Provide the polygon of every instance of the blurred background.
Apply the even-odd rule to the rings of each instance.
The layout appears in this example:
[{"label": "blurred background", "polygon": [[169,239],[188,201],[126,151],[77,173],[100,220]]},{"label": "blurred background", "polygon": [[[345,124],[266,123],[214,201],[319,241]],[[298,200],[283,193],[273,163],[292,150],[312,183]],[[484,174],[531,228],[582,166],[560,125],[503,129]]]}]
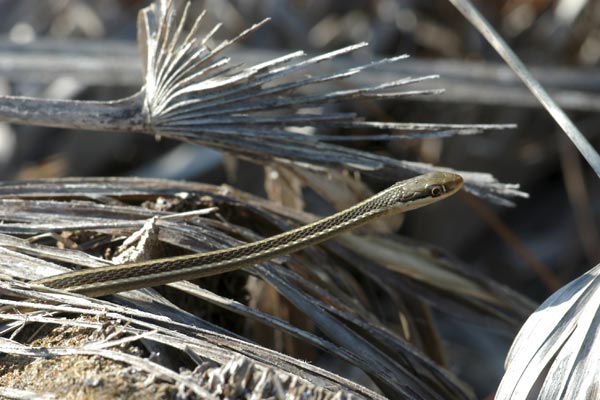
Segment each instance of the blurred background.
[{"label": "blurred background", "polygon": [[[539,303],[560,286],[592,267],[600,258],[598,225],[599,181],[551,119],[472,26],[445,0],[353,0],[344,2],[329,0],[210,0],[193,2],[196,10],[207,10],[208,27],[219,21],[224,25],[215,38],[228,38],[268,16],[273,20],[228,53],[233,59],[253,63],[301,49],[312,55],[366,40],[371,46],[332,63],[360,62],[406,53],[411,59],[362,74],[356,84],[404,77],[437,74],[441,77],[417,88],[445,88],[447,92],[438,96],[411,97],[402,101],[347,104],[343,111],[355,111],[369,120],[445,123],[517,123],[518,129],[474,136],[408,141],[351,143],[355,147],[401,159],[422,161],[459,169],[493,173],[500,181],[519,183],[531,198],[517,200],[514,208],[494,206],[465,193],[440,206],[429,207],[407,217],[401,234],[444,247],[481,273],[507,285]],[[137,93],[142,82],[141,67],[135,40],[137,11],[150,2],[130,0],[20,0],[0,2],[0,94],[69,99],[111,100]],[[67,131],[37,127],[0,125],[0,180],[69,176],[146,176],[228,184],[264,196],[263,168],[209,149],[143,135]],[[600,80],[600,2],[585,0],[490,0],[474,2],[567,112],[596,148],[600,148],[599,140]],[[491,393],[501,375],[503,359],[511,338],[500,338],[468,327],[444,326],[443,316],[439,316],[446,337],[456,336],[453,370],[475,384],[479,394]],[[308,210],[323,214],[331,211],[309,203]],[[489,354],[489,362],[478,364],[477,356]],[[385,182],[371,182],[375,189],[385,186]]]}]

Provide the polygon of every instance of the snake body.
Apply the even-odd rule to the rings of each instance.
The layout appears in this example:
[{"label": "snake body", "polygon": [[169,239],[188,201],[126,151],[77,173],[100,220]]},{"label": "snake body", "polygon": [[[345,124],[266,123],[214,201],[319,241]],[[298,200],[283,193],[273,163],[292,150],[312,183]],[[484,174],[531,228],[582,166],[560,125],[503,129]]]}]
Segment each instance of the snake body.
[{"label": "snake body", "polygon": [[404,212],[421,207],[448,197],[460,189],[463,181],[459,175],[443,172],[433,172],[402,181],[347,209],[307,225],[258,241],[227,249],[208,252],[84,270],[62,274],[35,281],[33,283],[96,297],[146,287],[152,287],[177,281],[201,278],[235,270],[299,250],[313,244],[321,242],[338,234],[369,222],[385,215]]}]

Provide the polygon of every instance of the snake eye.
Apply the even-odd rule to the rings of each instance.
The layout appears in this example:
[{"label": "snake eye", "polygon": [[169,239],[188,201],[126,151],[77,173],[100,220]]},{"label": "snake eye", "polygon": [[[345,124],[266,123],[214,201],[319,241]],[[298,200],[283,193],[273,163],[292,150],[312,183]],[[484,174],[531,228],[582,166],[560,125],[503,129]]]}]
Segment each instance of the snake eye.
[{"label": "snake eye", "polygon": [[436,197],[440,196],[443,192],[444,191],[442,187],[437,185],[430,187],[430,196],[432,197]]}]

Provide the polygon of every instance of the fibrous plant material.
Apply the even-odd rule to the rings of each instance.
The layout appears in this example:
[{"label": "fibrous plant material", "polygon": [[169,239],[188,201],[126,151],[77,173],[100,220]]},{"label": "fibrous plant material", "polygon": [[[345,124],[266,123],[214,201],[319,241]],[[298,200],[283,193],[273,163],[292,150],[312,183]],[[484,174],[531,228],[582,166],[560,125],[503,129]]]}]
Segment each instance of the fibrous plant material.
[{"label": "fibrous plant material", "polygon": [[[474,274],[449,256],[422,244],[406,242],[394,235],[364,237],[364,245],[357,245],[358,239],[348,238],[323,244],[302,253],[244,269],[249,273],[275,289],[315,324],[324,337],[296,327],[280,319],[249,307],[234,293],[221,294],[184,282],[168,285],[201,301],[195,306],[201,311],[211,304],[301,340],[365,371],[386,388],[386,394],[393,398],[410,398],[409,393],[418,393],[426,398],[473,398],[470,390],[453,375],[430,360],[432,349],[423,346],[427,334],[415,321],[423,311],[405,307],[404,301],[425,302],[445,313],[488,326],[494,325],[506,331],[514,330],[531,307],[529,303],[507,289]],[[105,253],[128,236],[144,239],[145,235],[134,234],[150,222],[156,229],[159,246],[153,241],[144,251],[157,258],[183,250],[198,252],[229,247],[261,237],[250,227],[269,226],[278,228],[274,233],[315,220],[313,216],[284,208],[273,203],[226,187],[162,180],[126,178],[63,179],[5,183],[0,185],[0,260],[1,274],[21,279],[35,279],[65,271],[64,264],[92,267],[109,263],[88,253]],[[214,350],[201,352],[205,358],[221,363],[238,353],[249,355],[252,350],[257,361],[268,355],[248,345],[226,343],[243,339],[226,329],[182,311],[154,293],[134,302],[124,295],[114,298],[128,308],[118,313],[145,317],[158,313],[152,319],[174,335],[191,335],[183,326],[192,326],[220,333],[220,345],[233,350],[229,356],[214,358]],[[44,293],[4,279],[0,303],[6,306],[25,306],[37,309],[88,313],[89,307],[118,312],[117,305],[72,295]],[[396,329],[397,316],[387,317],[373,312],[381,307],[397,310],[404,322],[403,334]],[[34,298],[52,303],[66,303],[69,307],[11,301],[7,298]],[[371,282],[379,297],[366,296],[365,282]],[[292,374],[291,366],[273,359],[271,364]],[[246,215],[238,224],[224,221],[225,215],[235,220],[235,215]],[[204,209],[209,209],[199,215],[190,215],[189,209]],[[2,328],[8,333],[18,327],[10,324]],[[389,250],[398,255],[393,259],[385,257]],[[144,332],[159,329],[144,324]],[[64,249],[49,246],[56,240]],[[212,337],[203,331],[204,341]],[[49,231],[63,234],[48,236]],[[26,316],[30,324],[36,319]],[[376,255],[372,246],[379,246]]]},{"label": "fibrous plant material", "polygon": [[[363,121],[355,113],[330,112],[328,107],[344,101],[388,100],[417,95],[435,95],[439,90],[411,90],[404,87],[434,76],[399,79],[367,87],[331,91],[324,84],[356,75],[369,68],[402,61],[402,55],[330,73],[310,74],[312,66],[363,47],[363,43],[311,58],[299,51],[251,66],[238,65],[221,55],[231,45],[259,27],[262,22],[241,33],[237,38],[213,45],[214,29],[201,36],[202,18],[192,18],[189,3],[158,1],[140,13],[139,43],[144,64],[145,86],[133,97],[112,102],[60,101],[10,97],[0,98],[0,119],[9,122],[120,132],[136,132],[207,145],[276,169],[315,171],[355,171],[391,180],[431,170],[431,165],[397,160],[332,143],[337,142],[450,136],[511,127],[507,125],[449,125]],[[247,306],[241,289],[224,294],[183,281],[168,286],[204,302],[193,306],[205,313],[208,303],[265,326],[270,330],[300,340],[363,372],[390,398],[471,399],[475,397],[470,387],[431,359],[444,363],[443,346],[429,317],[430,306],[448,314],[512,331],[532,305],[511,291],[473,273],[444,252],[387,234],[381,236],[367,235],[359,246],[352,237],[327,243],[298,254],[246,268],[245,272],[275,292],[314,325],[314,329],[301,329],[281,318]],[[67,266],[95,267],[128,257],[154,258],[230,247],[313,221],[313,216],[285,209],[233,190],[171,181],[110,178],[1,183],[0,268],[5,277],[29,280],[67,270]],[[332,395],[343,390],[363,397],[379,396],[361,385],[250,342],[238,329],[187,313],[151,289],[112,298],[123,306],[63,293],[53,293],[6,278],[0,284],[3,305],[77,314],[110,315],[111,321],[124,321],[132,340],[141,340],[151,355],[159,354],[174,366],[183,353],[193,361],[212,361],[222,365],[241,355],[299,379],[322,382]],[[500,184],[489,174],[462,172],[469,190],[504,205],[513,197],[525,195],[514,185]],[[23,325],[42,323],[72,324],[72,317],[59,321],[54,316],[14,315],[7,313],[2,316],[15,322],[3,324],[3,333],[19,340]],[[44,352],[31,345],[8,345],[2,350],[39,358]],[[377,133],[342,136],[330,131],[336,128],[371,130]],[[180,384],[202,396],[205,391],[183,376]],[[177,374],[157,367],[160,377],[177,381]],[[230,286],[239,289],[247,281],[243,273]],[[205,207],[209,216],[189,215],[190,210]],[[149,365],[123,356],[120,360],[135,366]],[[50,357],[66,355],[59,349],[46,352]],[[391,252],[404,255],[402,262],[388,256]],[[176,357],[168,358],[171,349],[177,349]],[[135,244],[133,251],[126,249],[128,243]]]},{"label": "fibrous plant material", "polygon": [[[305,58],[304,52],[298,51],[252,66],[238,65],[222,54],[228,47],[260,27],[266,21],[256,24],[231,40],[226,40],[212,47],[212,38],[218,26],[203,35],[199,34],[202,27],[202,13],[197,19],[191,16],[189,3],[158,1],[139,13],[138,42],[143,62],[145,81],[143,89],[131,98],[108,102],[46,100],[5,96],[0,98],[0,121],[80,129],[146,133],[209,146],[264,165],[290,165],[323,171],[331,168],[356,171],[390,180],[397,180],[433,170],[434,166],[417,162],[399,160],[331,143],[364,140],[395,140],[471,134],[514,127],[514,125],[487,125],[408,123],[364,121],[353,113],[328,112],[324,106],[351,101],[400,99],[409,96],[438,94],[440,90],[402,89],[407,85],[436,77],[407,77],[363,88],[329,91],[323,84],[344,79],[381,65],[399,62],[407,56],[387,58],[340,71],[310,75],[313,66],[341,55],[349,53],[366,45],[362,43],[314,57]],[[488,173],[455,171],[464,177],[467,190],[501,204],[512,204],[509,198],[526,195],[516,185],[500,183]],[[370,135],[333,135],[322,131],[336,128],[374,130]],[[298,131],[314,130],[311,134]]]},{"label": "fibrous plant material", "polygon": [[[368,87],[315,94],[321,84],[354,76],[364,70],[401,61],[405,55],[381,60],[328,74],[309,75],[310,67],[367,45],[362,43],[306,59],[304,52],[299,51],[250,67],[232,66],[228,57],[217,58],[225,49],[260,27],[265,21],[258,23],[231,40],[225,40],[212,49],[206,44],[219,25],[202,38],[194,36],[201,25],[202,14],[195,20],[189,34],[184,34],[183,28],[188,21],[189,2],[179,14],[171,2],[161,1],[144,10],[139,19],[139,39],[145,74],[144,109],[149,128],[157,134],[196,142],[229,151],[252,160],[267,163],[293,163],[314,169],[343,168],[397,180],[411,173],[429,172],[433,166],[415,162],[401,161],[329,143],[333,141],[409,139],[479,133],[488,129],[505,129],[510,125],[476,125],[430,124],[364,121],[353,113],[301,112],[328,104],[348,101],[389,100],[410,96],[439,94],[440,90],[399,90],[404,86],[437,77],[435,76],[409,77]],[[468,190],[503,204],[511,203],[504,198],[524,195],[517,186],[500,184],[487,174],[462,172]],[[375,133],[371,135],[347,136],[321,134],[320,130],[340,127],[368,129],[393,133]],[[296,129],[314,128],[318,134],[293,133]],[[294,80],[280,81],[299,73],[305,75]],[[301,93],[308,88],[312,91],[309,95]]]},{"label": "fibrous plant material", "polygon": [[600,306],[599,285],[600,266],[596,266],[585,274],[566,285],[547,299],[529,318],[517,335],[506,361],[506,370],[496,396],[498,400],[509,399],[514,400],[536,398],[540,399],[559,398],[579,400],[598,398],[598,374],[597,361],[600,350],[598,341],[600,322],[598,310]]}]

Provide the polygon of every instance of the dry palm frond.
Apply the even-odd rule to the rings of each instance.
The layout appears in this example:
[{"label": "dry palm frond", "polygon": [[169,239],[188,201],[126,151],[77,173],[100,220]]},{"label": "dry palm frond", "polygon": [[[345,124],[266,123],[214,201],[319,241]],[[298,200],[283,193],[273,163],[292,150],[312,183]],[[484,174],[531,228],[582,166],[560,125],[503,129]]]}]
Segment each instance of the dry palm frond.
[{"label": "dry palm frond", "polygon": [[[365,70],[406,59],[405,55],[381,60],[328,74],[310,75],[310,67],[366,46],[362,43],[306,59],[303,52],[296,52],[250,67],[232,66],[228,57],[218,58],[222,52],[237,41],[260,27],[265,21],[258,23],[231,40],[226,40],[212,48],[206,44],[218,26],[201,39],[196,37],[203,15],[197,18],[188,34],[183,33],[188,18],[189,2],[183,7],[173,7],[171,2],[160,0],[140,13],[139,38],[145,74],[144,107],[147,125],[155,134],[198,143],[232,152],[256,162],[295,164],[320,170],[324,167],[349,169],[394,179],[431,170],[433,166],[415,162],[401,161],[329,143],[333,141],[407,139],[472,134],[486,130],[508,128],[508,125],[469,125],[385,122],[360,120],[354,113],[296,112],[302,109],[313,109],[326,104],[353,101],[398,99],[407,96],[435,94],[440,90],[400,89],[407,85],[430,79],[437,76],[408,77],[374,86],[330,92],[316,93],[320,84],[351,77]],[[523,196],[517,186],[501,184],[488,174],[459,172],[465,178],[468,190],[502,204],[510,204],[504,197]],[[340,128],[366,128],[384,132],[370,135],[346,136],[321,134],[322,129]],[[315,129],[317,134],[300,134],[293,131],[309,127]],[[292,77],[295,73],[305,74],[301,79],[281,80]],[[310,87],[310,95],[300,92]]]},{"label": "dry palm frond", "polygon": [[499,388],[496,399],[509,399],[513,400],[534,398],[545,399],[587,399],[598,398],[598,357],[599,317],[598,310],[600,306],[599,281],[600,266],[596,266],[585,274],[563,287],[549,298],[534,312],[521,329],[512,346],[506,361],[506,371]]},{"label": "dry palm frond", "polygon": [[[212,47],[212,37],[218,26],[203,35],[199,33],[202,26],[202,15],[196,19],[191,16],[189,3],[157,1],[139,13],[139,45],[144,66],[145,85],[141,92],[131,98],[108,102],[46,100],[8,96],[0,97],[0,120],[8,122],[82,129],[144,133],[207,145],[265,165],[289,165],[323,171],[329,168],[357,171],[391,180],[395,180],[434,169],[432,165],[395,159],[331,143],[361,140],[395,140],[470,134],[515,127],[512,125],[477,125],[412,123],[365,121],[353,113],[330,112],[322,107],[345,102],[372,100],[390,100],[419,95],[433,95],[441,91],[433,89],[420,90],[404,88],[436,76],[406,77],[360,88],[331,91],[324,84],[359,75],[362,71],[401,61],[405,56],[388,58],[334,72],[312,75],[311,68],[320,63],[354,51],[366,45],[361,43],[314,57],[306,58],[301,50],[250,66],[239,65],[221,54],[235,43],[261,26],[264,21],[253,26],[231,40],[226,40]],[[465,178],[467,190],[501,204],[512,204],[509,198],[526,195],[516,185],[499,183],[493,176],[483,173],[458,171]],[[332,128],[372,130],[368,135],[331,135]],[[312,134],[298,133],[298,130],[314,130]]]},{"label": "dry palm frond", "polygon": [[[460,381],[428,359],[425,354],[431,355],[416,321],[423,317],[413,314],[418,311],[405,307],[403,298],[418,302],[424,301],[447,313],[487,325],[493,323],[507,330],[514,330],[530,305],[515,294],[469,272],[453,259],[424,245],[402,242],[395,234],[380,237],[364,238],[365,246],[357,246],[350,235],[339,242],[331,242],[285,258],[245,269],[252,275],[267,283],[311,320],[327,338],[323,338],[243,304],[234,293],[222,295],[189,283],[174,283],[169,286],[209,303],[302,340],[364,370],[393,398],[410,398],[409,393],[417,393],[424,398],[472,398],[470,392]],[[232,246],[261,237],[254,227],[276,226],[274,233],[313,221],[314,217],[284,208],[268,201],[225,187],[162,180],[127,178],[65,179],[0,183],[0,238],[0,274],[27,280],[53,274],[65,269],[62,265],[99,266],[108,263],[79,250],[112,248],[124,238],[148,225],[158,227],[155,241],[149,241],[140,248],[146,257],[159,257],[176,249],[199,252]],[[4,296],[31,297],[12,283],[5,281]],[[229,335],[223,328],[194,317],[192,324]],[[388,309],[397,309],[395,317],[377,315],[379,301]],[[148,302],[129,302],[130,306],[147,312],[158,311],[147,306]],[[365,291],[367,282],[372,282],[380,296],[370,298]],[[235,215],[245,215],[242,226],[223,221],[224,216],[235,219]],[[403,263],[385,257],[384,247],[403,257]],[[64,249],[33,243],[60,240]],[[189,215],[188,209],[200,209],[210,206],[206,215]],[[169,317],[183,323],[182,318],[191,318],[171,309]],[[146,207],[132,204],[147,200]],[[153,295],[154,302],[164,303],[157,295]],[[372,246],[378,246],[377,255],[373,254]],[[48,231],[62,234],[48,237]],[[13,235],[25,235],[29,240],[18,238]],[[16,303],[2,300],[5,305]]]}]

